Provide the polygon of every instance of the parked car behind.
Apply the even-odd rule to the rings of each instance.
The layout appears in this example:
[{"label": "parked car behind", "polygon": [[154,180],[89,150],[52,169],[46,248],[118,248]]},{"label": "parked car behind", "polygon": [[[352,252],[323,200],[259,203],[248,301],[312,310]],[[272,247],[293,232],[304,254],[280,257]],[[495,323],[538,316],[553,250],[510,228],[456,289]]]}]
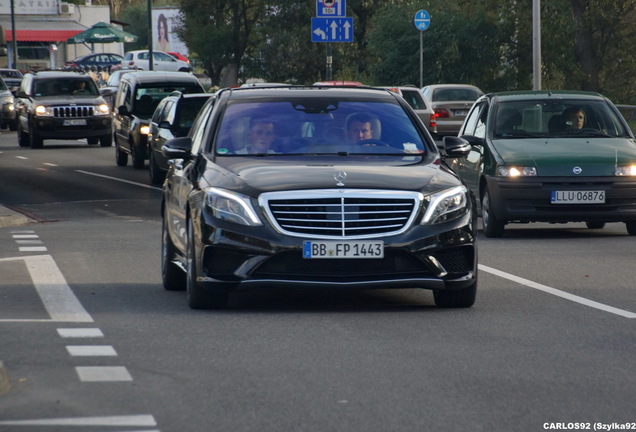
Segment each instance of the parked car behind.
[{"label": "parked car behind", "polygon": [[194,121],[202,106],[212,95],[208,93],[200,93],[186,94],[176,91],[161,101],[155,110],[150,123],[149,144],[149,171],[151,184],[160,184],[165,178],[168,167],[168,160],[162,152],[163,145],[172,138],[187,136]]},{"label": "parked car behind", "polygon": [[[192,72],[192,66],[187,62],[179,60],[167,53],[153,50],[153,71],[167,71]],[[149,65],[149,50],[138,50],[126,52],[123,59],[120,64],[122,69],[150,70]]]},{"label": "parked car behind", "polygon": [[4,79],[0,78],[0,126],[3,130],[8,127],[11,131],[17,130],[17,123],[15,105],[15,99],[13,94],[7,86]]},{"label": "parked car behind", "polygon": [[437,137],[441,137],[449,135],[457,135],[471,106],[483,93],[478,87],[472,85],[460,84],[436,84],[426,86],[421,89],[424,98],[428,106],[432,107],[436,115]]},{"label": "parked car behind", "polygon": [[487,237],[500,237],[507,223],[548,222],[552,223],[585,222],[589,228],[598,229],[610,222],[624,222],[630,236],[636,235],[636,147],[633,134],[618,110],[606,97],[596,93],[557,91],[524,91],[488,94],[478,100],[470,112],[459,135],[471,144],[472,149],[467,159],[453,160],[452,167],[479,199],[484,232]]},{"label": "parked car behind", "polygon": [[422,94],[419,88],[406,86],[389,86],[387,87],[383,87],[395,92],[402,96],[413,109],[432,135],[432,136],[436,136],[437,130],[436,118],[435,113],[431,107],[427,105],[423,98]]},{"label": "parked car behind", "polygon": [[179,91],[183,93],[201,93],[205,92],[201,84],[193,74],[180,72],[136,71],[122,76],[115,100],[113,127],[116,152],[116,163],[120,166],[126,166],[130,155],[135,168],[143,168],[149,156],[147,138],[150,131],[150,120],[156,108],[162,99],[175,91]]},{"label": "parked car behind", "polygon": [[16,69],[0,68],[0,76],[5,82],[10,91],[15,94],[15,93],[19,88],[23,78],[23,73]]},{"label": "parked car behind", "polygon": [[[230,291],[276,287],[361,289],[420,288],[433,290],[435,302],[440,307],[471,307],[476,299],[477,279],[476,227],[471,196],[454,173],[441,163],[438,148],[405,101],[398,94],[377,88],[311,87],[222,89],[203,106],[188,136],[174,139],[163,145],[166,157],[180,161],[170,166],[163,188],[162,275],[164,288],[171,290],[185,289],[190,308],[226,307]],[[373,138],[353,142],[349,134],[334,135],[335,131],[356,130],[362,122],[373,123]],[[468,145],[457,137],[445,150],[455,156],[466,154]]]},{"label": "parked car behind", "polygon": [[93,69],[110,71],[111,67],[115,65],[120,64],[123,58],[121,55],[113,53],[94,53],[78,57],[72,60],[65,62],[64,69],[79,70],[89,70]]}]

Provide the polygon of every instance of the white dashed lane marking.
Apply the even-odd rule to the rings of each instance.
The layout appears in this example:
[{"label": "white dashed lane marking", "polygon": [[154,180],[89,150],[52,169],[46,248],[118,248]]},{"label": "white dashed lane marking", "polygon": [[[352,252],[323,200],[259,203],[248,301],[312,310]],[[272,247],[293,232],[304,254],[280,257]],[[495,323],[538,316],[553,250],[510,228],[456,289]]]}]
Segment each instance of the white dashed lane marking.
[{"label": "white dashed lane marking", "polygon": [[98,328],[58,328],[57,331],[59,336],[63,338],[99,338],[104,337],[103,332]]},{"label": "white dashed lane marking", "polygon": [[70,345],[65,347],[71,356],[117,356],[115,349],[109,345]]},{"label": "white dashed lane marking", "polygon": [[133,380],[127,369],[125,367],[117,366],[81,366],[75,368],[81,382],[108,382],[129,381]]}]

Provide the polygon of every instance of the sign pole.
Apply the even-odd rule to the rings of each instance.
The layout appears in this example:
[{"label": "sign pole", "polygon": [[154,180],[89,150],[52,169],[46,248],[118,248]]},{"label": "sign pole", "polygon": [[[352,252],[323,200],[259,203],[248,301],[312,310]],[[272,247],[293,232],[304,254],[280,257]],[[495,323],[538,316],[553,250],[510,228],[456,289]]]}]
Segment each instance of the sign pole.
[{"label": "sign pole", "polygon": [[424,87],[423,86],[423,33],[424,32],[420,31],[419,39],[420,47],[420,88]]},{"label": "sign pole", "polygon": [[326,80],[331,82],[332,78],[332,47],[331,43],[327,43],[326,46]]},{"label": "sign pole", "polygon": [[412,20],[415,27],[420,33],[420,83],[420,88],[424,87],[423,86],[423,32],[427,30],[430,25],[430,21],[431,21],[429,13],[425,10],[420,10],[415,13]]}]

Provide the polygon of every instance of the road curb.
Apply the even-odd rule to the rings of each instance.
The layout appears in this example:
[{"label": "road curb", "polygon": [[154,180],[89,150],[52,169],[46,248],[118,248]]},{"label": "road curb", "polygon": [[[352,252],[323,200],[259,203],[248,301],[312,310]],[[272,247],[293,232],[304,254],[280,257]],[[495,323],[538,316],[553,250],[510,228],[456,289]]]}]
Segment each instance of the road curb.
[{"label": "road curb", "polygon": [[10,383],[7,371],[2,361],[0,361],[0,396],[1,396],[8,392],[11,386]]},{"label": "road curb", "polygon": [[26,225],[30,223],[34,222],[34,220],[23,214],[10,209],[1,205],[0,206],[0,228],[15,226]]}]

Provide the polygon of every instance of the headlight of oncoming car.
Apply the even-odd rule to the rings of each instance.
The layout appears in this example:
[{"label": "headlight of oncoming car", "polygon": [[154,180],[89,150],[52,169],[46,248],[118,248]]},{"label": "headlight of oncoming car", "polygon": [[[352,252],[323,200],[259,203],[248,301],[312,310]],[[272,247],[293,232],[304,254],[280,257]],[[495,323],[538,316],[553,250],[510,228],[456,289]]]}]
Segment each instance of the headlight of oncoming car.
[{"label": "headlight of oncoming car", "polygon": [[148,135],[150,132],[150,126],[148,125],[142,125],[139,130],[142,135]]},{"label": "headlight of oncoming car", "polygon": [[217,188],[209,188],[205,190],[206,195],[205,200],[205,204],[215,218],[248,226],[261,226],[262,224],[251,204],[249,197],[239,194]]},{"label": "headlight of oncoming car", "polygon": [[636,176],[636,164],[632,164],[630,165],[617,166],[616,168],[615,175],[618,176]]},{"label": "headlight of oncoming car", "polygon": [[41,105],[37,105],[35,109],[35,114],[38,116],[53,116],[53,109],[50,107],[45,106]]},{"label": "headlight of oncoming car", "polygon": [[95,115],[103,116],[105,115],[109,115],[110,113],[110,109],[108,105],[106,104],[100,104],[95,107]]},{"label": "headlight of oncoming car", "polygon": [[537,172],[536,167],[508,166],[499,166],[497,169],[497,176],[506,177],[516,177],[533,176],[537,176]]},{"label": "headlight of oncoming car", "polygon": [[451,189],[445,190],[425,197],[424,200],[427,204],[425,213],[420,224],[433,224],[440,223],[455,219],[465,214],[467,210],[468,198],[468,190],[463,186],[458,186]]}]

